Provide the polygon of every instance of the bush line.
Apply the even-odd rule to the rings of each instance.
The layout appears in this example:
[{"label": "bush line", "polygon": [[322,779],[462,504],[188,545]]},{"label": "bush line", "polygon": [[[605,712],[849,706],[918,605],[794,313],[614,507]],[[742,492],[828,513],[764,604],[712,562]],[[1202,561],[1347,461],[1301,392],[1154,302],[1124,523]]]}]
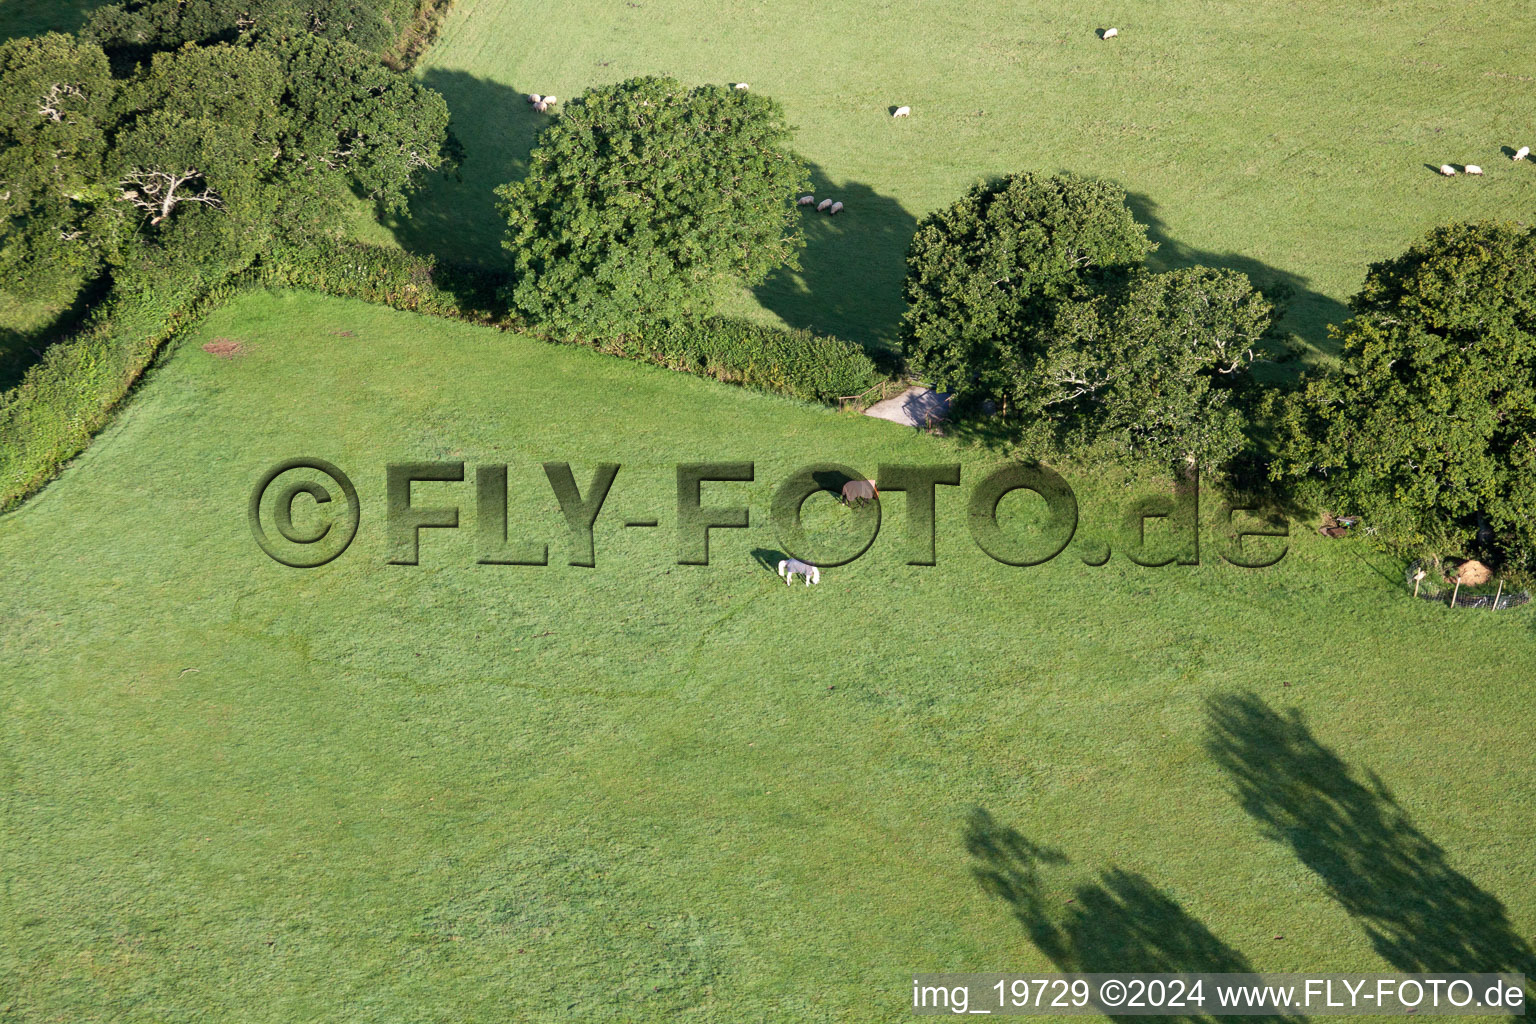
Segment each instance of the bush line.
[{"label": "bush line", "polygon": [[260,258],[255,267],[211,282],[206,278],[148,288],[120,284],[76,335],[52,345],[16,386],[0,394],[0,512],[9,511],[54,478],[67,461],[82,452],[162,348],[204,315],[250,287],[289,287],[522,333],[550,342],[583,344],[603,352],[709,378],[810,401],[826,401],[863,391],[883,377],[863,348],[841,338],[721,317],[665,325],[611,339],[569,339],[550,337],[506,315],[497,297],[504,280],[498,273],[473,268],[440,266],[432,259],[362,243],[326,241],[303,249],[283,248]]}]

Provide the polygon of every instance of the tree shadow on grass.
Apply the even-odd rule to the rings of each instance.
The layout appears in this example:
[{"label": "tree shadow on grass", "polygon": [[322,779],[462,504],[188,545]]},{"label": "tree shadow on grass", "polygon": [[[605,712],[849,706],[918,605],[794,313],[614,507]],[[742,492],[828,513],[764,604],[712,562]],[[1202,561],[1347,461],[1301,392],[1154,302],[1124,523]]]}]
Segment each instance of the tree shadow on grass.
[{"label": "tree shadow on grass", "polygon": [[[1068,858],[1059,851],[1033,843],[1016,830],[999,824],[984,808],[972,811],[965,831],[965,844],[973,860],[973,873],[985,890],[1007,903],[1033,943],[1062,971],[1074,973],[1176,973],[1209,972],[1251,974],[1254,968],[1243,954],[1225,943],[1142,875],[1117,869],[1103,870],[1095,881],[1075,886],[1071,900],[1058,906],[1044,895],[1040,880],[1041,869],[1068,864]],[[1166,1016],[1164,1020],[1201,1021],[1216,1019],[1197,1013]],[[1256,1021],[1297,1020],[1301,1017],[1252,1017]]]},{"label": "tree shadow on grass", "polygon": [[753,291],[759,302],[794,327],[810,329],[855,341],[873,352],[894,353],[899,351],[899,326],[904,307],[902,292],[906,257],[917,222],[895,199],[857,182],[834,183],[819,165],[809,164],[813,192],[818,202],[828,198],[846,204],[838,215],[817,212],[815,205],[798,208],[807,245],[800,253],[801,270],[778,270]]},{"label": "tree shadow on grass", "polygon": [[1207,749],[1233,782],[1237,799],[1271,839],[1284,844],[1325,883],[1331,896],[1364,928],[1378,953],[1398,970],[1413,973],[1519,972],[1536,977],[1536,955],[1528,941],[1515,931],[1502,902],[1451,867],[1443,850],[1416,826],[1374,773],[1362,777],[1314,737],[1297,710],[1280,714],[1255,695],[1246,692],[1209,701]]},{"label": "tree shadow on grass", "polygon": [[387,222],[400,244],[410,252],[437,257],[441,262],[499,269],[509,262],[501,243],[507,228],[494,189],[528,174],[529,156],[541,131],[551,123],[554,115],[537,113],[523,94],[501,84],[459,71],[432,69],[422,77],[422,83],[442,94],[450,107],[450,131],[464,151],[458,168],[433,176],[413,195],[408,212]]},{"label": "tree shadow on grass", "polygon": [[[1234,270],[1247,275],[1257,288],[1272,293],[1277,290],[1285,296],[1286,316],[1281,326],[1316,351],[1332,355],[1337,353],[1337,347],[1328,336],[1328,325],[1343,323],[1350,315],[1347,305],[1307,287],[1310,280],[1292,272],[1281,270],[1239,253],[1218,253],[1189,246],[1171,237],[1158,213],[1158,204],[1147,195],[1131,192],[1127,194],[1127,204],[1137,221],[1146,226],[1149,239],[1160,246],[1147,262],[1151,270],[1164,271],[1198,265]],[[1255,372],[1274,367],[1258,367]]]}]

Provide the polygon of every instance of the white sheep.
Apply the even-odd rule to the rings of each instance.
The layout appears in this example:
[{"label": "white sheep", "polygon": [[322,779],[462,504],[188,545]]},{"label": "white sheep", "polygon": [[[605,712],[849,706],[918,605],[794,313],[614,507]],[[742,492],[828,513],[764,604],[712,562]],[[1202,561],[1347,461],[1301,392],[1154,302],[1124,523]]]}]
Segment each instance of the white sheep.
[{"label": "white sheep", "polygon": [[749,83],[740,82],[742,83],[735,83],[733,87],[737,90],[745,91],[749,89]]},{"label": "white sheep", "polygon": [[541,101],[534,104],[534,109],[540,113],[546,113],[548,110],[548,105],[546,101]]},{"label": "white sheep", "polygon": [[1522,146],[1511,158],[1515,161],[1522,161],[1526,159],[1530,153],[1530,147],[1526,146]]},{"label": "white sheep", "polygon": [[835,215],[842,211],[844,204],[840,201],[831,204],[828,210],[829,215]]},{"label": "white sheep", "polygon": [[832,199],[823,199],[817,206],[817,212],[824,212],[830,208],[833,204]]},{"label": "white sheep", "polygon": [[529,94],[527,98],[528,101],[531,105],[535,105],[543,101],[543,97],[538,94]]},{"label": "white sheep", "polygon": [[1118,36],[1118,29],[1114,27],[1111,27],[1104,30],[1101,37],[1103,39],[1110,39]]},{"label": "white sheep", "polygon": [[558,102],[556,97],[553,95],[548,95],[543,97],[543,102],[548,106],[553,106]]},{"label": "white sheep", "polygon": [[815,196],[807,194],[800,197],[797,201],[798,205],[805,206],[815,204]]},{"label": "white sheep", "polygon": [[1481,167],[1477,165],[1465,165],[1465,174],[1481,176],[1484,173]]},{"label": "white sheep", "polygon": [[1450,165],[1446,164],[1442,164],[1439,169],[1439,173],[1445,176],[1455,176],[1457,173],[1456,169]]},{"label": "white sheep", "polygon": [[892,116],[898,118],[911,116],[911,107],[904,105],[896,108],[893,112]]}]

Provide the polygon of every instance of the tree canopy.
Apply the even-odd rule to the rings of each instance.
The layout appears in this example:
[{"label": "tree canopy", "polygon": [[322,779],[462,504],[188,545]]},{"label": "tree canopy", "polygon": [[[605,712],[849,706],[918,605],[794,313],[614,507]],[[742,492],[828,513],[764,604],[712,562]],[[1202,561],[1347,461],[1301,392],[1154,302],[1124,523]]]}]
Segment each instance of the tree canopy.
[{"label": "tree canopy", "polygon": [[1526,572],[1536,568],[1536,230],[1510,223],[1485,222],[1438,227],[1400,256],[1371,266],[1361,292],[1350,302],[1354,317],[1339,330],[1340,367],[1310,379],[1300,393],[1284,404],[1274,476],[1307,476],[1316,480],[1337,513],[1365,514],[1382,535],[1405,547],[1438,554],[1463,553],[1483,526],[1511,566]]},{"label": "tree canopy", "polygon": [[1247,371],[1255,350],[1271,325],[1274,310],[1242,273],[1197,267],[1158,274],[1137,272],[1112,291],[1087,299],[1060,304],[1050,328],[1040,332],[1043,342],[1039,358],[1028,365],[1015,387],[1029,428],[1050,435],[1057,446],[1075,450],[1101,450],[1119,456],[1151,457],[1171,464],[1220,465],[1235,455],[1244,443],[1244,416],[1233,403],[1234,383]]},{"label": "tree canopy", "polygon": [[1050,322],[1059,302],[1090,296],[1107,274],[1137,268],[1154,248],[1126,206],[1123,190],[1111,184],[1063,174],[1048,176],[1020,173],[974,187],[955,204],[932,213],[920,223],[909,251],[905,292],[908,308],[903,321],[903,346],[913,368],[942,388],[962,395],[975,392],[1004,396],[1037,355],[1036,329]]},{"label": "tree canopy", "polygon": [[1240,272],[1197,267],[1154,275],[1142,265],[1155,247],[1129,211],[1124,191],[1111,184],[1063,174],[1047,176],[1024,173],[978,185],[954,204],[924,219],[909,250],[903,341],[912,367],[937,386],[962,396],[994,398],[1016,416],[1018,440],[1041,455],[1050,451],[1155,459],[1179,465],[1224,463],[1245,443],[1246,410],[1233,399],[1276,315],[1272,306]]},{"label": "tree canopy", "polygon": [[0,43],[0,278],[12,294],[28,294],[61,276],[73,277],[92,272],[100,264],[112,233],[110,196],[105,169],[107,130],[115,88],[104,52],[59,33],[35,38],[19,38]]},{"label": "tree canopy", "polygon": [[514,308],[531,319],[566,332],[622,332],[656,320],[709,312],[722,283],[756,284],[777,267],[793,265],[801,242],[793,196],[809,183],[805,166],[788,148],[790,132],[779,105],[760,94],[723,86],[685,86],[670,78],[643,77],[591,90],[569,103],[540,138],[525,179],[498,188],[510,228],[503,244],[511,254],[516,280],[509,297]]},{"label": "tree canopy", "polygon": [[276,39],[302,35],[346,41],[377,55],[394,42],[414,11],[414,0],[199,0],[189,3],[184,0],[127,0],[97,9],[88,20],[82,35],[109,50],[140,56],[156,50],[174,49],[188,42],[203,44],[233,41],[253,33]]},{"label": "tree canopy", "polygon": [[420,173],[441,164],[448,114],[441,96],[380,65],[376,57],[347,42],[306,35],[286,40],[184,47],[154,55],[124,78],[112,79],[102,48],[61,34],[0,44],[0,210],[4,216],[0,258],[10,291],[69,267],[89,273],[102,265],[199,261],[248,262],[275,236],[321,232],[335,225],[345,197],[355,191],[397,210]]}]

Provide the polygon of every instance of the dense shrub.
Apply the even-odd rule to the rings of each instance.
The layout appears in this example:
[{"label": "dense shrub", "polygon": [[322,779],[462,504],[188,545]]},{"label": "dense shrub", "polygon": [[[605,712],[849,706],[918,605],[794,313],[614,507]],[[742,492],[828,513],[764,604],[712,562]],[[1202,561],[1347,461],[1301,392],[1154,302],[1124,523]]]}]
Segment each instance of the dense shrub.
[{"label": "dense shrub", "polygon": [[418,0],[172,0],[127,0],[96,9],[81,34],[106,48],[133,56],[145,56],[149,51],[174,49],[185,43],[231,42],[253,33],[275,38],[308,35],[349,42],[376,54],[393,45],[416,12]]},{"label": "dense shrub", "polygon": [[659,324],[602,347],[606,350],[643,357],[675,369],[807,400],[825,401],[859,394],[882,377],[872,360],[858,345],[840,338],[728,318],[712,317],[701,321]]},{"label": "dense shrub", "polygon": [[801,239],[792,196],[808,185],[808,170],[787,148],[789,132],[781,107],[761,94],[720,86],[685,87],[671,78],[643,77],[591,90],[569,103],[540,138],[525,179],[499,187],[510,229],[504,242],[517,273],[508,300],[525,318],[555,331],[572,334],[625,333],[647,324],[710,312],[722,284],[753,285],[779,267],[793,266]]},{"label": "dense shrub", "polygon": [[1125,205],[1125,192],[1117,186],[1064,174],[1047,176],[1023,173],[976,186],[952,206],[930,214],[919,225],[909,251],[905,295],[909,306],[903,321],[903,347],[914,370],[944,389],[963,396],[977,392],[1009,400],[1011,387],[1039,353],[1037,329],[1053,320],[1058,303],[1093,295],[1106,275],[1138,267],[1153,247]]},{"label": "dense shrub", "polygon": [[8,510],[56,475],[61,465],[84,449],[165,342],[207,310],[228,298],[235,289],[218,271],[148,287],[121,284],[94,313],[88,326],[74,337],[51,346],[17,386],[0,394],[0,511]]},{"label": "dense shrub", "polygon": [[[715,316],[701,321],[663,322],[625,335],[596,335],[584,342],[609,353],[653,362],[678,370],[809,400],[825,400],[860,393],[881,377],[873,362],[858,345],[839,338]],[[511,317],[495,305],[507,282],[502,275],[480,269],[439,266],[432,258],[350,242],[322,241],[310,245],[277,249],[260,263],[257,275],[263,284],[303,288],[378,303],[405,310],[489,324],[538,336],[537,328]]]},{"label": "dense shrub", "polygon": [[1536,230],[1509,223],[1455,224],[1435,229],[1400,257],[1371,266],[1361,292],[1351,300],[1354,317],[1339,331],[1340,367],[1311,378],[1299,394],[1282,403],[1275,476],[1311,479],[1336,512],[1366,515],[1379,534],[1406,549],[1435,554],[1461,553],[1476,543],[1479,527],[1516,570],[1536,570],[1536,366]]}]

